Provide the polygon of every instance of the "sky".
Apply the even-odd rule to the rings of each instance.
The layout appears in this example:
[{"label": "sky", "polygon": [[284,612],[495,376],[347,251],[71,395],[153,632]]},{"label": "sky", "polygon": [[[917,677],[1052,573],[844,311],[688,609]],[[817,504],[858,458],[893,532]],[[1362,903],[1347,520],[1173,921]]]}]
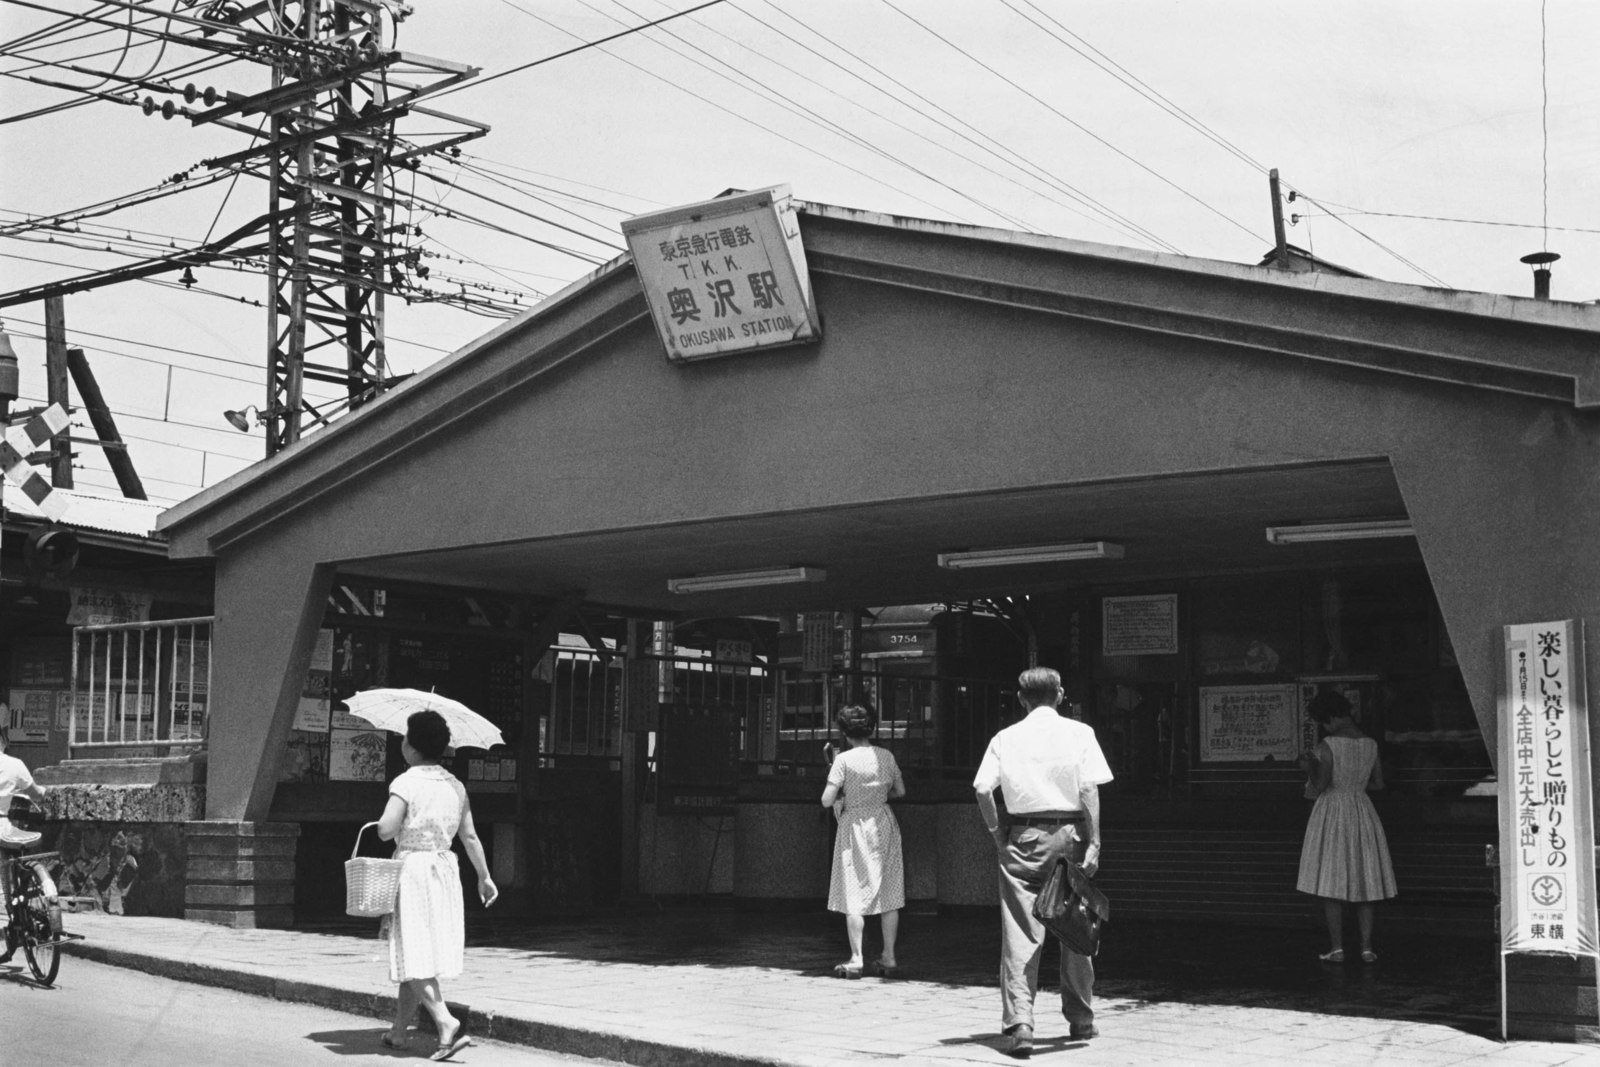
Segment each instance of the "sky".
[{"label": "sky", "polygon": [[[1600,85],[1589,56],[1600,37],[1600,6],[1589,0],[1077,0],[726,0],[644,31],[541,63],[536,61],[698,5],[695,0],[416,0],[396,28],[398,49],[472,65],[483,73],[426,105],[490,125],[491,132],[413,181],[403,218],[433,280],[527,308],[621,252],[621,219],[739,189],[785,184],[803,200],[1255,264],[1273,245],[1268,168],[1281,171],[1289,241],[1335,263],[1393,282],[1530,296],[1529,252],[1557,251],[1551,295],[1558,300],[1600,300]],[[140,42],[117,25],[129,9],[79,0],[0,0],[0,202],[0,292],[133,262],[125,252],[198,245],[263,212],[268,194],[258,177],[232,177],[52,229],[26,224],[210,171],[200,161],[247,147],[249,137],[109,101],[21,118],[83,95],[28,78],[92,87],[112,68],[158,80],[197,53]],[[208,266],[187,290],[172,277],[119,283],[65,298],[69,344],[84,348],[151,499],[174,503],[263,458],[264,434],[233,430],[221,412],[266,403],[267,281],[261,274]],[[388,358],[395,374],[423,369],[502,321],[443,305],[388,301]],[[0,310],[21,363],[22,409],[44,398],[43,306],[36,302]],[[240,62],[172,82],[244,93],[266,88],[262,67]],[[115,481],[98,449],[80,444],[78,488],[115,493]],[[95,13],[113,25],[70,24],[46,40],[20,40],[63,16]],[[139,13],[201,10],[155,0]],[[74,435],[93,436],[81,412]]]}]

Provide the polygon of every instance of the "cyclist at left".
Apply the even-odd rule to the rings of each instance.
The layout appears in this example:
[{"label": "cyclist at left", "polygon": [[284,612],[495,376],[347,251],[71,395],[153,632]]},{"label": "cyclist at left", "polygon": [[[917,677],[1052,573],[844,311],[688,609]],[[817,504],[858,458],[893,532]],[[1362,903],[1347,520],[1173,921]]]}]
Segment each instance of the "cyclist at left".
[{"label": "cyclist at left", "polygon": [[[37,802],[42,801],[45,792],[43,787],[35,783],[29,770],[20,760],[8,754],[9,738],[5,723],[0,723],[0,903],[10,901],[10,861],[12,851],[28,847],[40,839],[40,833],[25,830],[11,822],[8,815],[13,797],[22,796]],[[0,963],[8,962],[17,950],[8,940],[0,956]]]}]

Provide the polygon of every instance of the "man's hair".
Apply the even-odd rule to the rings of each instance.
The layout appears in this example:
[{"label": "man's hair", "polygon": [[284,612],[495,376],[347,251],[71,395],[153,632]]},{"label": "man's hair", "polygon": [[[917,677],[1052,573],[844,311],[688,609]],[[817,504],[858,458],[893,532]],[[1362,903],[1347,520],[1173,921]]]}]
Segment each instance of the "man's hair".
[{"label": "man's hair", "polygon": [[1042,704],[1056,704],[1062,683],[1060,673],[1049,667],[1034,667],[1023,671],[1018,678],[1019,695],[1032,707]]}]

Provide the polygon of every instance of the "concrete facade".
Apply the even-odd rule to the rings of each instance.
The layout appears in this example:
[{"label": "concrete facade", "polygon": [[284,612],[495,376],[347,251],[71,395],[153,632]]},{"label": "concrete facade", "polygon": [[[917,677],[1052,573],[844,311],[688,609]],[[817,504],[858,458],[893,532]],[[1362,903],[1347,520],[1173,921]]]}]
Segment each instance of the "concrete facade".
[{"label": "concrete facade", "polygon": [[[1151,548],[1108,571],[1128,581],[1161,579],[1202,564],[1150,509],[1171,504],[1245,516],[1202,565],[1218,573],[1263,566],[1259,517],[1283,508],[1282,518],[1408,516],[1485,739],[1500,721],[1500,627],[1513,622],[1600,618],[1600,556],[1591,549],[1600,517],[1600,309],[1248,267],[807,206],[800,219],[824,333],[819,344],[680,367],[665,361],[626,257],[413,379],[354,416],[167,513],[173,556],[216,560],[216,614],[207,819],[252,824],[268,818],[285,739],[328,591],[339,573],[580,598],[618,613],[660,618],[676,611],[662,580],[709,564],[828,562],[828,583],[758,600],[735,593],[701,608],[733,615],[761,604],[797,611],[963,594],[964,588],[930,564],[937,537],[985,542],[1148,536]],[[710,872],[742,895],[779,895],[778,886],[815,888],[816,864],[796,865],[786,847],[823,831],[816,809],[776,807],[740,813],[731,865]],[[931,870],[914,872],[914,885],[944,901],[986,900],[990,889],[968,884],[965,813],[940,807],[907,830],[936,844]],[[1588,626],[1586,662],[1600,664],[1600,626]]]}]

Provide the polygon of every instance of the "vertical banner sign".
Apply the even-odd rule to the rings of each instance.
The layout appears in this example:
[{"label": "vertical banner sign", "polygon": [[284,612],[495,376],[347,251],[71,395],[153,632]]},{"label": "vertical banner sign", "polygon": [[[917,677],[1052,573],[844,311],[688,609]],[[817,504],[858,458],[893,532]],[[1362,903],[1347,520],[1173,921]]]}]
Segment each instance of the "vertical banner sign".
[{"label": "vertical banner sign", "polygon": [[834,616],[832,612],[816,612],[802,614],[802,670],[809,672],[827,671],[832,669],[834,650]]},{"label": "vertical banner sign", "polygon": [[817,340],[820,330],[794,204],[785,185],[626,219],[622,225],[651,313],[670,360],[683,362]]},{"label": "vertical banner sign", "polygon": [[1547,951],[1591,955],[1597,952],[1594,847],[1587,712],[1584,685],[1581,625],[1571,620],[1504,627],[1505,681],[1499,728],[1501,830],[1502,952]]}]

